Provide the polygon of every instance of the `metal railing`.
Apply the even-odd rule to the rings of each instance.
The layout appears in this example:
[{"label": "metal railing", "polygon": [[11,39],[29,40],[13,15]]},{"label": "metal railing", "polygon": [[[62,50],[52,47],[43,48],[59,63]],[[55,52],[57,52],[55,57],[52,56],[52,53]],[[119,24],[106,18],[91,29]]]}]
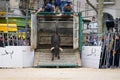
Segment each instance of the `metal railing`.
[{"label": "metal railing", "polygon": [[101,46],[101,51],[100,64],[100,68],[120,68],[120,50],[119,52],[120,46],[119,47],[120,43],[120,36],[119,38],[120,33],[114,32],[110,33],[110,32],[106,33],[100,33],[102,34],[94,33],[87,33],[85,34],[84,32],[83,37],[83,46]]},{"label": "metal railing", "polygon": [[[26,39],[25,34],[26,33],[20,32],[10,32],[6,33],[0,32],[0,47],[11,46],[30,46],[30,34],[29,37],[28,35]],[[8,37],[7,38],[7,36],[8,36]]]}]

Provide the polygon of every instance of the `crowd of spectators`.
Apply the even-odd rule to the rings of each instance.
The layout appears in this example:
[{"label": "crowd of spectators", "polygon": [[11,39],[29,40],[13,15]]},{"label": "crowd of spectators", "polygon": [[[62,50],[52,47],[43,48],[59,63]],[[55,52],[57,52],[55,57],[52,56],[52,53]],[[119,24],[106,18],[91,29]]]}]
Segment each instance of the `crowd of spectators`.
[{"label": "crowd of spectators", "polygon": [[85,36],[84,34],[83,45],[84,46],[101,46],[101,57],[100,64],[100,68],[109,68],[113,67],[116,68],[120,67],[120,33],[115,31],[114,32],[114,28],[110,28],[108,32],[105,33],[100,36],[99,34],[95,33],[92,34],[92,33],[88,35]]},{"label": "crowd of spectators", "polygon": [[39,8],[35,14],[39,13],[40,12],[51,12],[53,13],[58,12],[66,14],[64,13],[68,12],[73,12],[73,10],[72,1],[70,0],[54,0],[54,3],[51,2],[51,0],[49,1],[44,0],[41,4]]},{"label": "crowd of spectators", "polygon": [[0,33],[0,47],[11,46],[29,46],[30,44],[30,36],[26,38],[25,39],[22,35],[16,36],[16,33],[15,35],[9,34],[9,35],[5,33]]}]

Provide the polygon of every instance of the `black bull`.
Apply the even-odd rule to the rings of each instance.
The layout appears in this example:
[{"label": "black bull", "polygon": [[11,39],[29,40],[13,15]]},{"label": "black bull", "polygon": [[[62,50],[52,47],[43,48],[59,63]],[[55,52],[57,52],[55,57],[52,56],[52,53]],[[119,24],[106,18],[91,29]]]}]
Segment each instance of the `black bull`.
[{"label": "black bull", "polygon": [[58,58],[59,60],[60,58],[59,50],[61,49],[60,46],[60,36],[56,33],[52,35],[51,38],[51,43],[52,49],[51,47],[52,55],[52,60],[54,60],[54,56]]}]

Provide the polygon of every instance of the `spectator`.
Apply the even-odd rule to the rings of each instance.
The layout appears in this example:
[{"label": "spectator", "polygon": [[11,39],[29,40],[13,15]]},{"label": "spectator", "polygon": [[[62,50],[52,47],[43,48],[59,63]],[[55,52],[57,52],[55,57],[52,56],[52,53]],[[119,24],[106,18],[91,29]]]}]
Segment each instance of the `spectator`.
[{"label": "spectator", "polygon": [[72,5],[68,3],[65,5],[64,6],[62,11],[63,13],[68,12],[73,12]]},{"label": "spectator", "polygon": [[92,20],[88,26],[88,28],[89,28],[91,33],[97,33],[98,31],[98,25],[95,19],[95,17],[92,17]]},{"label": "spectator", "polygon": [[[110,66],[112,66],[118,67],[119,65],[119,60],[120,46],[120,35],[117,33],[113,38],[113,42],[111,54],[110,59]],[[114,64],[112,63],[113,61],[113,57],[115,57]],[[112,64],[113,64],[114,65],[112,65]]]},{"label": "spectator", "polygon": [[102,46],[103,44],[103,37],[99,37],[98,40],[97,46],[98,44],[98,46]]},{"label": "spectator", "polygon": [[23,46],[29,46],[29,40],[25,39],[23,41]]},{"label": "spectator", "polygon": [[70,0],[61,0],[61,5],[60,6],[61,10],[60,8],[61,11],[61,13],[64,7],[67,3],[71,3],[72,5],[72,1]]},{"label": "spectator", "polygon": [[23,38],[21,37],[19,37],[18,42],[19,46],[22,46],[23,44]]},{"label": "spectator", "polygon": [[13,46],[12,35],[9,39],[9,45],[12,46]]},{"label": "spectator", "polygon": [[92,46],[96,46],[97,44],[97,36],[93,35],[91,35],[89,40],[90,42],[91,47]]},{"label": "spectator", "polygon": [[62,12],[72,12],[73,11],[72,7],[72,3],[71,0],[63,0],[61,3],[61,8]]},{"label": "spectator", "polygon": [[59,12],[59,10],[62,12],[60,5],[61,7],[61,0],[54,0],[54,3],[56,10],[55,12]]},{"label": "spectator", "polygon": [[88,36],[85,36],[84,40],[83,41],[83,45],[85,46],[89,46],[90,43],[89,42]]},{"label": "spectator", "polygon": [[39,13],[40,12],[55,12],[55,6],[50,3],[46,2],[43,4],[42,5],[39,9],[35,14]]}]

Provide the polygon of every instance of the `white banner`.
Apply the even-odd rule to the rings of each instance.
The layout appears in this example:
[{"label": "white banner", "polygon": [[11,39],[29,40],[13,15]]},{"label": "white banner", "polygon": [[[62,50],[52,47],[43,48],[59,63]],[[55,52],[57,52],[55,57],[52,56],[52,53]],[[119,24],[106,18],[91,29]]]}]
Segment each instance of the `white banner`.
[{"label": "white banner", "polygon": [[34,58],[34,51],[32,51],[30,50],[30,46],[6,46],[8,47],[0,48],[0,67],[29,67],[33,66]]},{"label": "white banner", "polygon": [[100,57],[101,53],[101,46],[83,46],[82,49],[82,57],[81,55],[82,59],[81,57],[82,63],[83,68],[84,67],[95,68],[99,68]]}]

